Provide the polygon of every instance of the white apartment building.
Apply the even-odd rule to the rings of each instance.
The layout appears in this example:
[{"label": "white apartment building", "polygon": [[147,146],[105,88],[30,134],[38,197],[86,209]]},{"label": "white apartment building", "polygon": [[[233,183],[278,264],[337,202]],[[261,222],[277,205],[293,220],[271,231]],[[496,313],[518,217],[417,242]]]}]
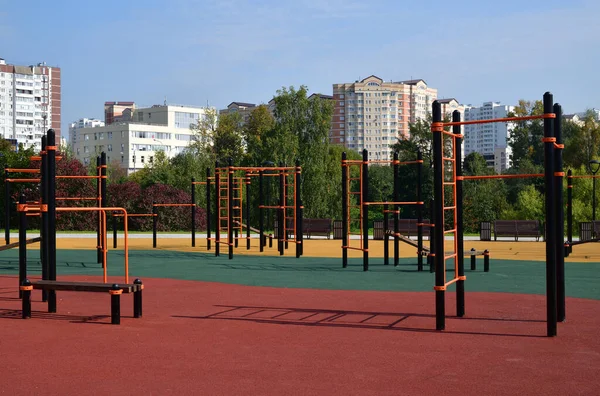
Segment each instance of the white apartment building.
[{"label": "white apartment building", "polygon": [[105,126],[104,121],[97,119],[80,118],[79,120],[69,124],[69,129],[68,144],[72,147],[74,147],[77,140],[77,134],[80,129],[85,128],[90,128],[101,127]]},{"label": "white apartment building", "polygon": [[333,84],[333,99],[335,103],[330,140],[334,144],[339,144],[360,152],[364,149],[368,149],[371,160],[386,160],[391,158],[392,152],[390,145],[394,144],[400,137],[409,137],[409,123],[413,123],[420,119],[425,119],[427,114],[431,112],[431,104],[437,97],[437,90],[428,86],[425,81],[420,79],[395,82],[386,82],[380,78],[373,75],[362,80],[349,83]]},{"label": "white apartment building", "polygon": [[47,129],[54,128],[59,142],[61,133],[60,127],[61,101],[61,68],[46,66],[45,62],[34,66],[22,66],[7,64],[5,60],[0,57],[0,136],[11,141],[16,145],[22,144],[26,147],[33,147],[38,151],[41,147],[41,137]]},{"label": "white apartment building", "polygon": [[[507,140],[510,132],[513,128],[512,124],[504,123],[487,123],[483,124],[465,125],[464,132],[464,155],[467,156],[474,152],[480,153],[486,160],[489,167],[494,167],[496,172],[500,173],[511,166],[510,157],[510,151],[508,147]],[[498,102],[486,102],[480,107],[467,107],[465,110],[465,121],[503,118],[507,117],[509,113],[514,111],[514,106],[502,105]]]},{"label": "white apartment building", "polygon": [[118,163],[123,168],[127,169],[129,174],[143,168],[147,165],[151,165],[157,152],[162,151],[166,153],[167,157],[172,157],[184,151],[192,140],[192,133],[190,126],[196,124],[206,116],[207,107],[201,107],[174,105],[156,105],[148,108],[132,108],[130,114],[132,121],[122,122],[114,122],[109,125],[79,129],[77,140],[73,148],[76,157],[86,165],[94,161],[101,151],[106,151],[108,163]]}]

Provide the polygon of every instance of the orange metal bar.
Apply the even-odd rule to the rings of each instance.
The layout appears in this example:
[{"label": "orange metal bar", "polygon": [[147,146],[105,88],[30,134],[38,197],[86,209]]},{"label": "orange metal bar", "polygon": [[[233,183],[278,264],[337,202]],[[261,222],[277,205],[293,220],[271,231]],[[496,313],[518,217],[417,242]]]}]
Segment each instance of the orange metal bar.
[{"label": "orange metal bar", "polygon": [[439,126],[446,127],[458,125],[464,125],[481,124],[503,122],[517,122],[529,120],[551,118],[556,118],[556,115],[553,113],[548,113],[546,114],[529,116],[517,117],[510,117],[494,119],[480,120],[463,121],[455,122],[450,122],[432,123],[432,127],[434,126],[433,124],[439,124]]},{"label": "orange metal bar", "polygon": [[153,206],[158,207],[187,207],[196,206],[196,204],[179,204],[173,203],[175,204],[168,203],[164,203],[166,204],[153,204]]},{"label": "orange metal bar", "polygon": [[6,182],[21,183],[28,183],[26,182],[33,183],[39,183],[41,179],[37,178],[25,179],[16,179],[10,178],[5,180]]},{"label": "orange metal bar", "polygon": [[[124,216],[124,245],[125,267],[125,284],[129,283],[128,279],[129,279],[128,273],[129,265],[128,254],[129,250],[128,235],[128,217],[126,209],[118,207],[70,207],[68,208],[64,207],[55,208],[57,212],[80,211],[103,212],[104,228],[106,227],[106,211],[119,211],[123,212]],[[104,265],[105,271],[105,283],[106,281],[106,277],[107,265]],[[106,239],[106,230],[104,229],[103,236]],[[107,244],[105,242],[103,249],[106,249]]]},{"label": "orange metal bar", "polygon": [[54,199],[59,200],[94,200],[96,201],[100,199],[101,198],[85,197],[57,197]]},{"label": "orange metal bar", "polygon": [[569,178],[600,178],[600,175],[574,175],[572,176],[566,176]]},{"label": "orange metal bar", "polygon": [[24,168],[25,169],[19,168],[7,168],[6,170],[7,172],[16,173],[40,173],[40,169]]},{"label": "orange metal bar", "polygon": [[342,246],[342,248],[346,249],[353,250],[365,251],[366,250],[362,248],[362,243],[361,241],[361,245],[360,249],[359,247],[346,246]]},{"label": "orange metal bar", "polygon": [[[157,214],[153,214],[152,213],[148,214],[129,214],[126,216],[131,217],[153,217],[157,216]],[[113,214],[113,217],[124,217],[124,214]]]},{"label": "orange metal bar", "polygon": [[421,205],[425,203],[423,202],[395,202],[391,201],[389,202],[385,201],[387,202],[366,202],[363,204],[368,205],[415,205]]},{"label": "orange metal bar", "polygon": [[490,175],[468,176],[463,176],[463,180],[470,180],[491,179],[506,179],[521,178],[540,177],[544,177],[544,174],[517,174],[513,175]]},{"label": "orange metal bar", "polygon": [[96,179],[103,178],[100,176],[90,176],[70,175],[58,175],[57,174],[56,179]]}]

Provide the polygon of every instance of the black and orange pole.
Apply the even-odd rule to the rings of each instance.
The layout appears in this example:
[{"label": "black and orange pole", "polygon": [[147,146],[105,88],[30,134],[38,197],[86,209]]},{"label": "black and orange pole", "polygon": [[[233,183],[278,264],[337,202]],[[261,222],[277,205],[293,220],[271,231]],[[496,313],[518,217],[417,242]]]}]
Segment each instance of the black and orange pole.
[{"label": "black and orange pole", "polygon": [[210,169],[208,166],[206,169],[206,221],[207,243],[207,250],[211,250],[211,186],[210,180],[211,178],[210,173]]},{"label": "black and orange pole", "polygon": [[157,233],[158,213],[158,207],[152,202],[152,218],[153,224],[152,222],[153,238],[153,248],[157,248]]},{"label": "black and orange pole", "polygon": [[[42,280],[49,280],[49,259],[48,236],[49,232],[48,221],[48,211],[41,211],[41,227],[40,231],[41,239],[40,247],[42,274]],[[48,161],[46,148],[47,144],[47,138],[44,134],[41,139],[41,151],[40,155],[41,159],[41,166],[40,179],[41,185],[40,204],[48,204],[48,187],[49,183],[48,166]],[[42,290],[42,301],[47,302],[48,294],[46,290]]]},{"label": "black and orange pole", "polygon": [[302,176],[301,172],[300,161],[296,160],[295,166],[294,177],[294,194],[296,195],[295,199],[296,203],[294,208],[295,212],[296,222],[295,226],[296,226],[295,232],[296,246],[296,258],[299,258],[303,253],[303,212],[301,196],[301,186]]},{"label": "black and orange pole", "polygon": [[251,181],[250,176],[248,171],[247,171],[244,178],[244,183],[246,187],[245,191],[246,203],[246,241],[246,250],[250,250],[251,246],[251,242],[250,237],[251,239],[250,218],[250,187]]},{"label": "black and orange pole", "polygon": [[[100,212],[96,212],[97,240],[97,263],[102,263],[101,235],[101,227],[102,229],[101,220],[102,217]],[[101,160],[100,156],[96,156],[96,173],[97,177],[96,182],[96,194],[99,199],[101,196],[100,188],[101,179],[100,181],[101,173]]]},{"label": "black and orange pole", "polygon": [[346,268],[348,264],[348,249],[344,248],[348,246],[348,228],[349,224],[348,219],[349,215],[348,200],[348,176],[347,153],[343,151],[342,156],[341,166],[342,174],[341,178],[342,186],[342,262],[343,268]]},{"label": "black and orange pole", "polygon": [[417,205],[417,248],[418,252],[417,263],[418,261],[417,267],[418,271],[423,271],[423,213],[424,203],[422,197],[423,173],[423,160],[422,153],[419,149],[417,152],[417,186],[416,190],[417,194],[417,201],[421,203]]},{"label": "black and orange pole", "polygon": [[[47,233],[49,255],[48,256],[48,278],[52,281],[56,281],[56,138],[54,129],[49,129],[47,133],[47,141],[46,152],[48,168],[47,169],[48,191],[47,201],[48,219],[48,235]],[[57,309],[56,290],[48,290],[48,313],[55,313]]]},{"label": "black and orange pole", "polygon": [[227,187],[228,195],[228,218],[227,222],[228,242],[228,258],[233,260],[233,214],[234,182],[233,159],[229,157],[228,164],[228,189]]},{"label": "black and orange pole", "polygon": [[[277,212],[278,214],[278,250],[280,255],[284,255],[284,250],[285,246],[284,243],[286,230],[285,217],[285,191],[284,193],[285,185],[285,171],[280,169],[279,174],[279,208]],[[283,167],[283,163],[280,163],[279,167],[282,168]]]},{"label": "black and orange pole", "polygon": [[384,245],[383,243],[384,253],[384,265],[389,265],[389,215],[388,204],[383,204],[383,237]]},{"label": "black and orange pole", "polygon": [[11,199],[10,182],[8,182],[9,177],[8,166],[9,165],[5,164],[4,175],[5,173],[5,181],[4,185],[5,189],[5,242],[7,245],[10,244],[10,217]]},{"label": "black and orange pole", "polygon": [[[543,122],[544,128],[544,134],[545,178],[545,205],[546,227],[546,285],[547,319],[547,336],[557,336],[557,277],[556,252],[553,241],[556,241],[555,196],[555,178],[554,174],[555,170],[554,149],[555,139],[553,131],[554,123],[552,119],[548,118],[544,118]],[[545,115],[553,113],[553,95],[549,92],[545,92],[543,99],[543,109]]]},{"label": "black and orange pole", "polygon": [[[107,196],[107,157],[105,152],[102,152],[100,158],[100,170],[99,174],[100,178],[100,207],[108,207]],[[104,235],[107,230],[107,220],[106,216],[103,212],[99,212],[101,221],[100,235],[101,235],[100,243],[102,256],[107,246],[105,246],[106,242],[106,235]],[[103,255],[101,261],[104,265]]]},{"label": "black and orange pole", "polygon": [[[24,210],[19,210],[19,243],[18,247],[19,251],[19,286],[21,286],[27,277],[27,250],[26,246],[27,232],[27,212]],[[19,206],[25,205],[26,201],[25,197],[22,193],[19,197]],[[23,298],[23,293],[21,289],[19,289],[19,298]]]},{"label": "black and orange pole", "polygon": [[[434,190],[435,204],[434,208],[435,224],[434,232],[435,236],[435,255],[433,260],[435,268],[436,330],[445,330],[445,292],[444,288],[445,284],[444,223],[443,164],[443,126],[432,128],[433,136],[434,179]],[[441,104],[437,100],[433,102],[432,115],[432,124],[442,124]]]},{"label": "black and orange pole", "polygon": [[263,173],[264,172],[261,168],[259,171],[259,242],[260,252],[263,252],[266,244],[266,240],[264,234],[264,203],[263,178],[264,180]]},{"label": "black and orange pole", "polygon": [[368,192],[369,185],[368,168],[368,153],[367,149],[363,149],[362,156],[362,185],[361,204],[363,235],[363,271],[368,271],[369,263],[368,240],[369,242],[369,231],[368,200],[369,193]]},{"label": "black and orange pole", "polygon": [[557,103],[552,107],[555,117],[553,121],[554,125],[554,135],[556,139],[556,145],[554,146],[555,168],[555,195],[556,199],[555,208],[556,236],[555,242],[556,260],[557,292],[557,321],[564,322],[566,313],[565,296],[565,278],[564,247],[564,219],[563,178],[564,177],[562,151],[564,147],[562,137],[562,112],[561,105]]},{"label": "black and orange pole", "polygon": [[[193,176],[191,179],[191,246],[195,248],[195,234],[196,226],[195,221],[196,213],[196,209],[195,202],[196,204],[195,189],[195,179]],[[210,182],[208,179],[207,181],[207,186]]]},{"label": "black and orange pole", "polygon": [[[461,129],[461,125],[454,125],[451,130],[455,136],[453,143],[454,151],[454,166],[456,170],[456,182],[455,187],[456,197],[455,208],[457,221],[456,228],[457,248],[456,252],[457,256],[458,268],[457,274],[459,279],[456,284],[456,302],[457,316],[462,318],[465,314],[465,298],[464,261],[464,245],[463,234],[464,230],[463,217],[463,184],[462,175],[463,171],[462,166],[462,144]],[[461,122],[461,117],[460,112],[456,110],[452,114],[452,122]]]},{"label": "black and orange pole", "polygon": [[215,244],[215,256],[220,256],[220,245],[221,215],[220,205],[221,199],[221,188],[220,171],[218,161],[215,161],[215,205],[216,221]]},{"label": "black and orange pole", "polygon": [[567,256],[572,252],[573,232],[573,184],[572,171],[570,168],[567,173],[567,241],[568,245],[566,249],[565,256]]},{"label": "black and orange pole", "polygon": [[[394,266],[399,266],[399,257],[400,253],[399,249],[399,215],[400,207],[397,203],[393,205],[394,230]],[[393,155],[394,164],[393,165],[393,201],[398,203],[400,199],[400,183],[399,162],[399,158],[397,150]]]}]

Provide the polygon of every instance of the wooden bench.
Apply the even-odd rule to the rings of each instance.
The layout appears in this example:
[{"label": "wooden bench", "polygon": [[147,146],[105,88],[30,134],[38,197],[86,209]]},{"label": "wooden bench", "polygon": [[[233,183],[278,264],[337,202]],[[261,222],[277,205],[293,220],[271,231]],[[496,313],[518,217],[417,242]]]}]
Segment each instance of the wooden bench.
[{"label": "wooden bench", "polygon": [[540,223],[538,220],[496,220],[494,223],[494,240],[496,241],[498,236],[513,236],[517,242],[519,237],[535,237],[537,242],[541,236]]},{"label": "wooden bench", "polygon": [[330,235],[332,231],[332,219],[303,219],[303,233],[306,234],[307,238],[310,239],[312,235],[320,235],[325,236],[330,240]]},{"label": "wooden bench", "polygon": [[592,222],[592,227],[594,235],[593,237],[598,238],[600,238],[600,220],[597,220]]},{"label": "wooden bench", "polygon": [[[23,318],[31,317],[31,300],[30,296],[31,290],[60,291],[88,292],[107,293],[111,295],[111,324],[120,324],[120,295],[134,293],[134,317],[138,318],[142,316],[142,295],[143,285],[140,279],[136,279],[133,284],[117,284],[103,283],[75,282],[57,281],[43,280],[31,282],[27,279],[19,289],[24,293],[22,301],[23,307]],[[49,299],[48,312],[56,312],[51,306]]]}]

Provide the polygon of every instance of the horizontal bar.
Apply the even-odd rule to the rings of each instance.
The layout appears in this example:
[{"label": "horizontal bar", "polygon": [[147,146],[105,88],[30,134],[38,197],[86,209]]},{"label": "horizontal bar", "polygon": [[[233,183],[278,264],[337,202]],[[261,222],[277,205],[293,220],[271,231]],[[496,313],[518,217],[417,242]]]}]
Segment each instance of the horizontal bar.
[{"label": "horizontal bar", "polygon": [[425,203],[423,202],[399,202],[391,201],[389,202],[363,202],[364,205],[421,205]]},{"label": "horizontal bar", "polygon": [[463,176],[462,178],[465,180],[469,180],[490,179],[500,179],[507,178],[505,179],[518,178],[540,177],[542,177],[546,176],[543,174],[517,174],[513,175],[491,175],[469,176]]},{"label": "horizontal bar", "polygon": [[40,171],[39,169],[25,168],[26,169],[20,168],[7,168],[5,169],[7,172],[18,173],[39,173]]},{"label": "horizontal bar", "polygon": [[153,206],[158,207],[187,207],[196,206],[196,204],[183,204],[169,203],[165,203],[163,204],[153,204]]},{"label": "horizontal bar", "polygon": [[37,178],[25,179],[14,179],[10,178],[5,180],[6,182],[21,183],[28,183],[26,182],[33,183],[39,183],[41,179]]},{"label": "horizontal bar", "polygon": [[440,123],[442,127],[455,126],[465,125],[480,124],[490,123],[505,122],[517,122],[529,120],[549,118],[556,118],[556,115],[553,113],[546,113],[548,114],[537,115],[518,117],[510,117],[493,119],[481,120],[462,121],[456,122],[444,122]]}]

